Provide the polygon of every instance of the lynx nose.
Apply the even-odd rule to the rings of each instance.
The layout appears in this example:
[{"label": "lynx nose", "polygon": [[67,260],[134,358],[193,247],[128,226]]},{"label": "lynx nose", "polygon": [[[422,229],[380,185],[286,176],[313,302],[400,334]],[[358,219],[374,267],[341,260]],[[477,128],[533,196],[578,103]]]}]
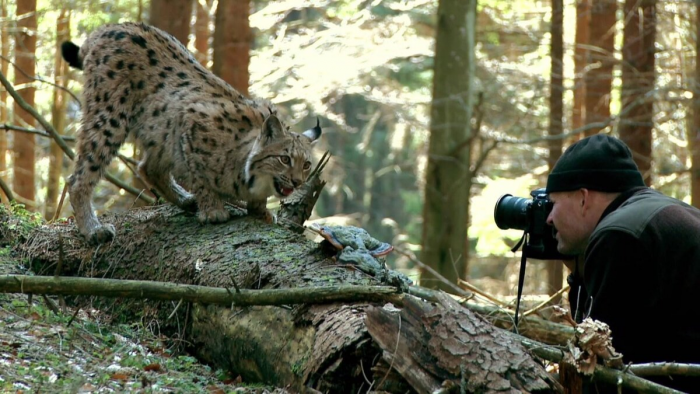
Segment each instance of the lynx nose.
[{"label": "lynx nose", "polygon": [[294,188],[296,188],[300,186],[303,182],[302,180],[298,179],[292,179],[292,181]]}]

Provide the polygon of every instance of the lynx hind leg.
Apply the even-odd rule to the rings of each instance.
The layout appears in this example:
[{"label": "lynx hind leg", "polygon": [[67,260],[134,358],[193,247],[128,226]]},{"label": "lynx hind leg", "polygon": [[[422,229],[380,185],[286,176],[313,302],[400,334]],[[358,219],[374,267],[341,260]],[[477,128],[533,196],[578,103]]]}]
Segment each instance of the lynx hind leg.
[{"label": "lynx hind leg", "polygon": [[162,165],[155,160],[149,158],[148,153],[139,165],[139,173],[165,200],[177,206],[186,211],[192,212],[196,211],[197,205],[194,196],[183,189],[173,178],[168,167]]},{"label": "lynx hind leg", "polygon": [[[69,180],[70,201],[73,208],[76,222],[81,234],[92,244],[99,244],[107,242],[113,239],[115,235],[115,227],[109,224],[101,224],[94,212],[91,201],[94,189],[104,173],[105,169],[117,152],[126,137],[126,131],[121,120],[112,119],[106,114],[100,114],[94,117],[88,114],[84,120],[78,147],[78,155],[74,172]],[[101,121],[106,115],[108,122]]]}]

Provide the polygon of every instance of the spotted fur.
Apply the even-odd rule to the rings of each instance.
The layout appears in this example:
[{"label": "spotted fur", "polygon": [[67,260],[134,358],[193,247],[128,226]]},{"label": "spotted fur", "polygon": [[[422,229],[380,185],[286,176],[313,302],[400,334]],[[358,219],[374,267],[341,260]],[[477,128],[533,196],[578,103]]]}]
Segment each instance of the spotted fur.
[{"label": "spotted fur", "polygon": [[247,200],[249,212],[271,220],[271,216],[265,207],[267,198],[273,195],[284,198],[305,181],[311,166],[311,144],[322,134],[319,126],[300,134],[290,131],[278,118],[275,106],[264,100],[246,98],[197,62],[189,51],[172,36],[154,27],[142,24],[126,23],[103,27],[91,34],[80,48],[68,41],[62,45],[63,58],[72,66],[83,69],[85,76],[84,92],[85,108],[78,143],[78,156],[74,172],[69,181],[70,199],[80,231],[90,242],[99,243],[113,239],[115,232],[113,226],[100,223],[94,213],[91,202],[93,190],[129,133],[133,133],[143,149],[144,157],[139,166],[139,173],[149,185],[168,201],[186,210],[198,209],[197,218],[202,223],[219,223],[229,219],[229,213],[223,205],[226,200]]}]

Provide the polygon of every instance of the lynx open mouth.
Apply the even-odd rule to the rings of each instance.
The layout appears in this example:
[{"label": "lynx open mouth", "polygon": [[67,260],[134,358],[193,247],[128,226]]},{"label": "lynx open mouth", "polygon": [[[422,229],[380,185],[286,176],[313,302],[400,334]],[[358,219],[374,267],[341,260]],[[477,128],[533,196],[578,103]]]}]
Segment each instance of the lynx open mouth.
[{"label": "lynx open mouth", "polygon": [[294,190],[293,188],[283,187],[280,182],[277,178],[274,178],[273,182],[276,191],[280,196],[287,197],[292,194]]}]

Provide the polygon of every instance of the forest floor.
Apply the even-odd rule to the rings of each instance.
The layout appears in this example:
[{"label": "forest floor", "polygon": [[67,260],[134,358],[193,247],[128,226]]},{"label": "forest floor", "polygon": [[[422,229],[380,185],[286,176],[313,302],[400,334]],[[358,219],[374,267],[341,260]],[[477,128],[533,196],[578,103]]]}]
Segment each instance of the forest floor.
[{"label": "forest floor", "polygon": [[[49,302],[40,296],[0,294],[0,393],[232,393],[284,393],[284,390],[244,384],[240,378],[202,364],[190,355],[176,351],[166,338],[155,335],[152,330],[139,323],[132,324],[110,325],[103,323],[110,319],[97,310],[79,310],[69,307],[56,307],[59,303],[58,297],[49,297]],[[0,274],[26,273],[12,258],[0,258]],[[7,257],[10,248],[0,248],[0,255]]]}]

